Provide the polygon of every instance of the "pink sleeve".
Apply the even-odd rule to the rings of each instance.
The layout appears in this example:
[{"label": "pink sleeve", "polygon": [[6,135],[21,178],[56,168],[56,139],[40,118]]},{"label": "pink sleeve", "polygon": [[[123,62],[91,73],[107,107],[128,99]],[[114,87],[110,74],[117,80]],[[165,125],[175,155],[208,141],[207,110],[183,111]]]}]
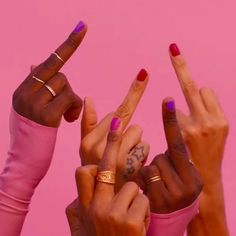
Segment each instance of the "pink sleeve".
[{"label": "pink sleeve", "polygon": [[9,236],[16,236],[20,234],[28,209],[30,201],[35,189],[47,172],[51,162],[57,134],[57,129],[40,125],[26,118],[21,116],[12,109],[10,117],[10,147],[4,169],[0,176],[0,235]]},{"label": "pink sleeve", "polygon": [[147,236],[183,236],[189,223],[195,216],[198,212],[199,202],[199,198],[197,198],[191,205],[183,209],[167,214],[157,214],[151,213],[151,218],[150,225],[148,231]]}]

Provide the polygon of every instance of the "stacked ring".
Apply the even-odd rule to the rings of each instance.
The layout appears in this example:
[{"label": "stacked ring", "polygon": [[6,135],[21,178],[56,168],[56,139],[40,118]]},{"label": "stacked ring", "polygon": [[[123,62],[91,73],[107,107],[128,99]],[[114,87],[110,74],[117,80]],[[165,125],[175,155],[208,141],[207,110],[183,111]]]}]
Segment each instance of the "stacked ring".
[{"label": "stacked ring", "polygon": [[161,181],[162,180],[161,176],[157,175],[152,177],[147,180],[147,185],[148,185],[154,182]]},{"label": "stacked ring", "polygon": [[98,172],[96,180],[99,182],[110,184],[113,184],[114,186],[115,182],[115,173],[112,171],[102,171]]}]

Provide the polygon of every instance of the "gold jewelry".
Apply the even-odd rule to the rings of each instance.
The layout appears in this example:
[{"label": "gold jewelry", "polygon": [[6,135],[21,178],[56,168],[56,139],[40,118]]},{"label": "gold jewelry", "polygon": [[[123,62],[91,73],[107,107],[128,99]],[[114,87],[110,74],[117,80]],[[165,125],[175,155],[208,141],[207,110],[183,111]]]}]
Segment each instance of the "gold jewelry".
[{"label": "gold jewelry", "polygon": [[161,176],[157,175],[152,177],[147,180],[147,185],[148,185],[154,182],[161,181],[162,180]]},{"label": "gold jewelry", "polygon": [[45,84],[45,82],[44,81],[40,79],[35,76],[32,76],[32,78],[39,82],[43,84]]},{"label": "gold jewelry", "polygon": [[96,180],[99,182],[110,184],[113,184],[114,186],[115,182],[115,173],[112,171],[102,171],[98,172]]},{"label": "gold jewelry", "polygon": [[44,85],[47,89],[52,95],[54,97],[57,95],[55,91],[54,91],[49,85],[45,84]]},{"label": "gold jewelry", "polygon": [[65,61],[57,54],[59,53],[54,52],[51,54],[55,55],[64,65]]}]

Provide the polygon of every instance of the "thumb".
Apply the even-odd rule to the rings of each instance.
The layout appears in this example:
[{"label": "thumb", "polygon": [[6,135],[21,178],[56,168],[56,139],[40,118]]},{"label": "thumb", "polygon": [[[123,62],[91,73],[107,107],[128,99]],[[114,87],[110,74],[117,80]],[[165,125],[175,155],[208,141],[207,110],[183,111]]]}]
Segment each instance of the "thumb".
[{"label": "thumb", "polygon": [[82,119],[81,124],[81,139],[82,139],[87,135],[96,127],[97,123],[97,114],[95,106],[93,101],[92,98],[86,97],[84,100],[84,107]]}]

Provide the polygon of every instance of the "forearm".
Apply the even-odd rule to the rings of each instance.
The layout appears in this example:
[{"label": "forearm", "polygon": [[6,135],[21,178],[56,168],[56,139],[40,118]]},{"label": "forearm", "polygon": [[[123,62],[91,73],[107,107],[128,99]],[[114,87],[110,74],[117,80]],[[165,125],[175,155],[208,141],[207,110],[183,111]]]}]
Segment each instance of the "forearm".
[{"label": "forearm", "polygon": [[229,234],[227,226],[225,211],[224,199],[223,186],[220,176],[210,183],[212,184],[206,184],[204,188],[201,196],[199,214],[195,217],[191,223],[188,228],[188,236],[228,236]]}]

